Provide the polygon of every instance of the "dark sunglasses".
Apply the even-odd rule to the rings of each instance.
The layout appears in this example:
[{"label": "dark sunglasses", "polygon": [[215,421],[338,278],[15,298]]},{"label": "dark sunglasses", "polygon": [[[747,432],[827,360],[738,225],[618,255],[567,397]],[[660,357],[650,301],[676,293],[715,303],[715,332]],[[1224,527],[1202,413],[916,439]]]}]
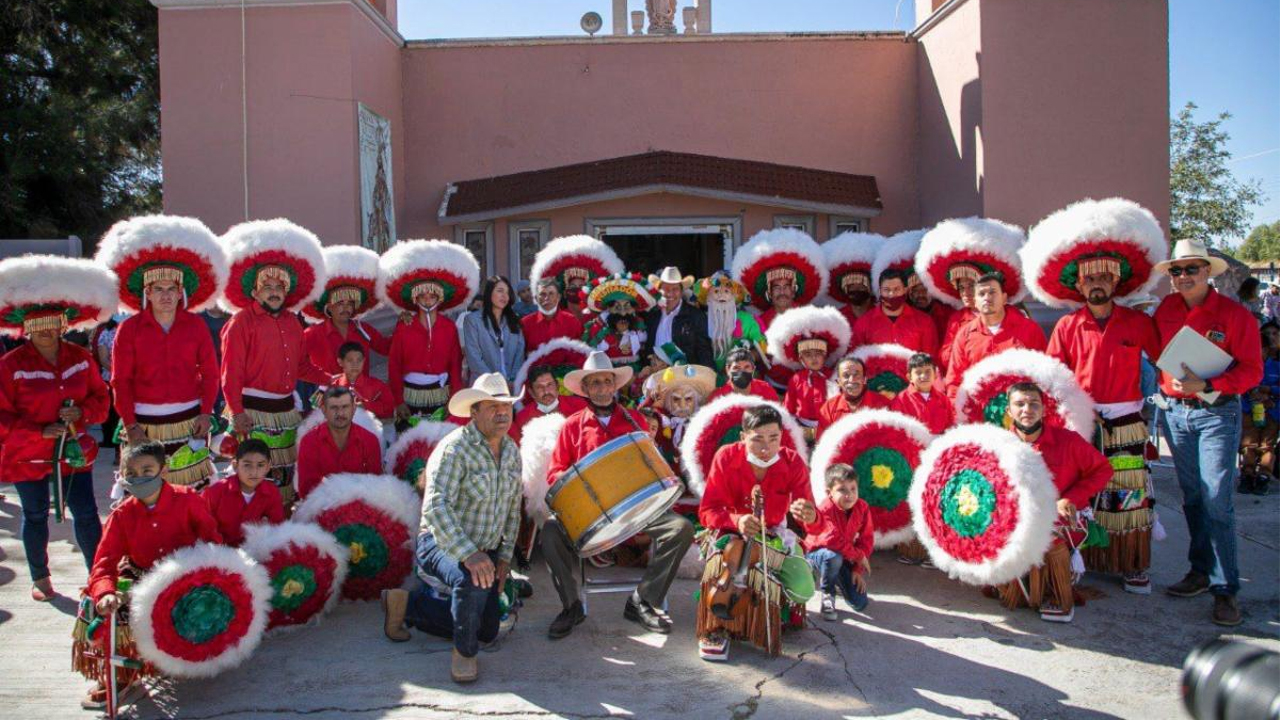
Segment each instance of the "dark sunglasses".
[{"label": "dark sunglasses", "polygon": [[1169,276],[1174,277],[1179,277],[1185,274],[1187,277],[1193,277],[1199,274],[1202,269],[1207,266],[1202,265],[1195,265],[1191,266],[1174,266],[1169,268],[1168,271]]}]

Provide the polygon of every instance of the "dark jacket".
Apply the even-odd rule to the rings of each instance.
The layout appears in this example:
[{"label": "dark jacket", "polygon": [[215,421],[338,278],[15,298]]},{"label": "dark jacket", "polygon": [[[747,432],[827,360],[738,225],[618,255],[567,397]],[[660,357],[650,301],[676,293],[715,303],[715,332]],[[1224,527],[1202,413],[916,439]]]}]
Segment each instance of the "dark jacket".
[{"label": "dark jacket", "polygon": [[[688,363],[714,368],[714,354],[708,330],[706,314],[686,300],[681,306],[672,322],[671,341],[686,355]],[[641,352],[641,362],[648,362],[649,357],[654,354],[654,346],[659,325],[662,318],[662,309],[655,307],[647,312],[645,317],[647,338]]]}]

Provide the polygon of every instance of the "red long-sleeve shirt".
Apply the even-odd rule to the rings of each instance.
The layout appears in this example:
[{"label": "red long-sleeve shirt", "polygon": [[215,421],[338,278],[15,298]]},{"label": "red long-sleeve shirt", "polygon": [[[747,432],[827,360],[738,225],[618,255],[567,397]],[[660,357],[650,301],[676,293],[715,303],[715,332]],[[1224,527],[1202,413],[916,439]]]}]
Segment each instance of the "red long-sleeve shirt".
[{"label": "red long-sleeve shirt", "polygon": [[876,306],[859,318],[853,327],[852,347],[873,344],[896,343],[914,351],[926,353],[936,358],[938,353],[938,333],[933,320],[926,314],[910,306],[903,307],[901,314],[894,319],[886,315],[880,306]]},{"label": "red long-sleeve shirt", "polygon": [[159,404],[181,403],[199,400],[201,414],[212,414],[219,387],[219,369],[212,338],[204,321],[193,313],[179,309],[167,333],[148,309],[125,320],[118,326],[112,350],[111,384],[114,391],[116,411],[126,426],[136,422],[136,403]]},{"label": "red long-sleeve shirt", "polygon": [[828,373],[803,369],[794,373],[788,383],[784,403],[786,410],[798,419],[812,425],[819,421],[819,410],[827,400]]},{"label": "red long-sleeve shirt", "polygon": [[176,487],[164,482],[157,503],[149,509],[138,498],[128,497],[108,515],[94,559],[88,582],[88,592],[95,602],[114,592],[120,559],[127,555],[134,566],[145,571],[176,550],[202,542],[221,543],[222,539],[215,520],[203,498],[195,490],[185,487]]},{"label": "red long-sleeve shirt", "polygon": [[230,546],[237,547],[243,543],[245,538],[244,528],[246,524],[264,521],[268,524],[278,524],[284,522],[284,509],[279,489],[269,481],[262,482],[255,488],[250,500],[246,501],[240,487],[239,479],[233,475],[208,486],[201,494],[215,520],[223,542]]},{"label": "red long-sleeve shirt", "polygon": [[927,398],[913,387],[909,387],[894,398],[890,405],[891,409],[913,417],[926,425],[930,432],[936,435],[942,433],[954,423],[954,407],[945,393],[939,389],[932,390]]},{"label": "red long-sleeve shirt", "polygon": [[820,529],[804,537],[802,544],[807,553],[822,547],[837,552],[851,565],[853,572],[860,574],[862,569],[858,564],[863,560],[869,558],[874,548],[874,526],[868,504],[860,498],[846,513],[828,496],[818,504],[818,518],[814,525]]},{"label": "red long-sleeve shirt", "polygon": [[998,333],[993,335],[984,323],[980,315],[975,314],[958,330],[952,345],[946,380],[947,394],[953,399],[963,379],[964,372],[982,359],[1011,348],[1021,348],[1042,351],[1046,349],[1047,343],[1043,330],[1032,320],[1015,308],[1009,307]]},{"label": "red long-sleeve shirt", "polygon": [[393,399],[397,405],[404,402],[404,379],[406,374],[414,372],[435,375],[448,373],[447,387],[451,396],[462,387],[462,366],[463,356],[456,326],[453,320],[438,314],[430,331],[425,327],[420,317],[415,317],[411,324],[399,323],[394,330],[388,357],[389,364],[388,379]]},{"label": "red long-sleeve shirt", "polygon": [[1087,308],[1082,308],[1061,318],[1055,326],[1045,351],[1071,368],[1081,386],[1097,403],[1104,404],[1128,402],[1142,399],[1141,382],[1141,355],[1145,351],[1153,362],[1159,357],[1161,347],[1154,322],[1143,313],[1116,305],[1104,326],[1100,325]]},{"label": "red long-sleeve shirt", "polygon": [[1066,498],[1079,508],[1087,506],[1089,499],[1103,490],[1112,478],[1113,470],[1108,460],[1101,452],[1075,432],[1060,428],[1045,426],[1040,436],[1032,445],[1040,453],[1049,469],[1060,498]]},{"label": "red long-sleeve shirt", "polygon": [[607,425],[602,424],[592,408],[588,406],[568,417],[560,432],[548,466],[547,483],[551,484],[571,465],[610,440],[638,430],[643,432],[647,426],[645,418],[636,411],[616,406]]},{"label": "red long-sleeve shirt", "polygon": [[[757,481],[744,444],[735,442],[718,449],[708,470],[706,486],[698,510],[698,521],[705,527],[719,531],[738,532],[738,522],[741,517],[752,513],[752,490]],[[767,469],[760,484],[763,488],[765,525],[772,527],[784,522],[792,502],[798,499],[813,500],[806,464],[797,452],[783,446],[779,451],[780,459]],[[806,532],[815,529],[817,525],[805,526]]]},{"label": "red long-sleeve shirt", "polygon": [[[1173,292],[1161,302],[1154,315],[1160,338],[1161,351],[1183,326],[1190,326],[1234,358],[1235,362],[1222,375],[1211,379],[1213,390],[1227,394],[1243,394],[1257,386],[1262,379],[1263,369],[1260,334],[1256,319],[1240,304],[1223,296],[1211,288],[1207,297],[1198,307],[1189,309],[1179,293]],[[1188,397],[1174,391],[1171,376],[1161,371],[1160,383],[1162,392],[1170,397]]]},{"label": "red long-sleeve shirt", "polygon": [[390,352],[391,341],[371,325],[354,320],[349,321],[345,335],[339,331],[332,320],[327,319],[320,323],[309,326],[303,331],[303,341],[306,353],[311,363],[324,372],[334,375],[342,372],[337,355],[339,348],[347,342],[356,342],[362,347],[364,356],[363,374],[369,374],[371,350],[385,356]]},{"label": "red long-sleeve shirt", "polygon": [[509,430],[509,434],[519,445],[521,441],[524,427],[534,419],[550,414],[559,414],[568,417],[587,407],[586,401],[576,396],[559,396],[557,408],[550,413],[542,413],[535,402],[530,401],[514,416],[512,424]]},{"label": "red long-sleeve shirt", "polygon": [[[944,373],[947,371],[956,335],[963,326],[971,319],[975,317],[974,311],[968,308],[953,309],[947,318],[945,328],[941,336],[939,347],[939,370]],[[943,304],[935,301],[934,306],[939,306]]]},{"label": "red long-sleeve shirt", "polygon": [[[785,393],[794,371],[779,363],[774,363],[765,370],[764,376],[775,390],[782,389]],[[762,334],[766,332],[769,326],[779,314],[774,308],[770,308],[757,316],[757,322]]]},{"label": "red long-sleeve shirt", "polygon": [[383,419],[391,417],[397,404],[388,385],[380,380],[368,374],[361,375],[357,380],[354,386],[349,383],[344,373],[333,380],[332,386],[343,387],[349,387],[356,396],[360,405],[379,419]]},{"label": "red long-sleeve shirt", "polygon": [[[81,420],[75,424],[76,431],[83,434],[89,425],[104,422],[109,406],[109,391],[90,352],[63,340],[59,345],[56,366],[51,366],[29,342],[0,357],[0,482],[40,481],[53,472],[52,460],[57,439],[43,437],[43,428],[58,421],[58,413],[67,399],[82,411]],[[93,462],[97,449],[97,442],[80,443],[89,464]],[[62,471],[67,475],[77,471],[63,462]]]},{"label": "red long-sleeve shirt", "polygon": [[951,318],[958,312],[953,308],[945,303],[933,299],[928,309],[927,313],[934,322],[937,335],[940,345],[939,355],[944,355],[945,353],[943,342],[947,337],[947,332],[951,322]]},{"label": "red long-sleeve shirt", "polygon": [[531,354],[540,346],[556,338],[567,338],[582,341],[584,329],[583,320],[571,312],[562,309],[549,316],[538,310],[520,319],[524,337],[526,354]]},{"label": "red long-sleeve shirt", "polygon": [[[774,402],[780,402],[779,396],[772,386],[762,380],[753,378],[745,393],[746,395],[750,395]],[[726,382],[711,393],[708,397],[706,402],[710,402],[718,398],[729,395],[734,394],[734,389],[731,384]]]},{"label": "red long-sleeve shirt", "polygon": [[842,417],[858,410],[869,409],[881,409],[889,407],[890,401],[879,393],[864,389],[857,407],[852,407],[844,393],[840,392],[823,403],[818,410],[818,423],[815,437],[819,438],[827,429]]},{"label": "red long-sleeve shirt", "polygon": [[223,327],[221,337],[223,350],[222,389],[226,404],[234,415],[244,412],[242,393],[246,387],[282,396],[293,392],[299,379],[319,385],[327,384],[332,376],[323,372],[308,360],[303,345],[303,329],[295,314],[286,311],[272,316],[257,303],[237,312]]},{"label": "red long-sleeve shirt", "polygon": [[373,433],[353,423],[350,427],[347,440],[341,451],[337,446],[327,425],[321,424],[305,434],[299,441],[295,481],[299,499],[303,499],[329,475],[335,473],[379,474],[382,470],[381,442]]}]

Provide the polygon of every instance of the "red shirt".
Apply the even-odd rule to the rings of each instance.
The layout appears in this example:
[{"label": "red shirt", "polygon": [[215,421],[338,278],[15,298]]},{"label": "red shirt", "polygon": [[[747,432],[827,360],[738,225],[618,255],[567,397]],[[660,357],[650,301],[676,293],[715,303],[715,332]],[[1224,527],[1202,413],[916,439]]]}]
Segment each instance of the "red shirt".
[{"label": "red shirt", "polygon": [[237,477],[233,475],[208,486],[202,494],[217,524],[218,530],[225,544],[237,548],[245,539],[244,524],[264,521],[268,524],[278,524],[284,521],[283,501],[278,488],[271,481],[263,481],[255,489],[250,500],[246,502]]},{"label": "red shirt", "polygon": [[852,347],[872,344],[895,343],[917,352],[926,353],[935,358],[938,352],[938,334],[933,320],[926,314],[910,306],[904,306],[900,315],[893,319],[885,314],[882,307],[876,306],[859,318],[853,327]]},{"label": "red shirt", "polygon": [[1103,327],[1085,307],[1063,317],[1055,324],[1046,352],[1071,368],[1082,388],[1099,404],[1128,402],[1142,399],[1141,382],[1141,356],[1144,350],[1153,361],[1159,357],[1161,347],[1154,322],[1142,312],[1116,305]]},{"label": "red shirt", "polygon": [[295,480],[298,498],[303,499],[329,475],[336,473],[353,473],[378,474],[382,472],[382,456],[380,439],[371,432],[352,422],[344,448],[340,450],[326,424],[318,425],[299,439]]},{"label": "red shirt", "polygon": [[[776,395],[778,390],[786,391],[794,371],[779,363],[775,363],[765,370],[764,377],[774,390]],[[772,307],[757,316],[757,322],[762,334],[766,332],[770,324],[775,320],[779,313]]]},{"label": "red shirt", "polygon": [[1049,469],[1060,498],[1066,498],[1079,508],[1086,507],[1090,499],[1103,490],[1112,478],[1113,470],[1108,460],[1101,452],[1075,432],[1060,428],[1046,426],[1032,446],[1040,453]]},{"label": "red shirt", "polygon": [[1020,348],[1044,351],[1047,345],[1045,336],[1039,325],[1014,307],[1008,307],[999,332],[993,335],[985,325],[980,315],[974,314],[957,332],[952,346],[946,381],[948,395],[953,399],[963,379],[964,372],[978,362],[1001,351],[1012,348]]},{"label": "red shirt", "polygon": [[583,336],[583,321],[571,312],[561,309],[549,316],[539,310],[520,318],[525,342],[525,354],[531,354],[540,346],[551,340],[562,337],[580,341]]},{"label": "red shirt", "polygon": [[549,413],[544,413],[540,411],[536,403],[531,400],[514,416],[509,435],[519,444],[522,439],[523,427],[536,418],[549,414],[557,414],[567,417],[587,407],[587,402],[578,396],[559,396],[557,402],[557,408]]},{"label": "red shirt", "polygon": [[219,382],[219,369],[211,335],[203,320],[194,314],[179,308],[170,329],[166,333],[149,309],[124,320],[118,327],[112,350],[112,369],[111,384],[114,391],[116,411],[126,426],[136,422],[135,403],[161,404],[182,403],[199,400],[201,414],[211,414],[217,397]]},{"label": "red shirt", "polygon": [[[607,425],[600,422],[592,407],[588,406],[567,418],[560,432],[548,466],[547,483],[551,484],[571,465],[610,440],[636,431],[645,432],[647,427],[646,419],[636,411],[616,406]],[[629,423],[622,413],[631,418]]]},{"label": "red shirt", "polygon": [[[1160,338],[1160,346],[1162,350],[1183,326],[1190,326],[1233,357],[1235,361],[1227,371],[1211,380],[1214,391],[1230,394],[1242,394],[1251,390],[1261,382],[1263,369],[1259,328],[1256,319],[1239,303],[1224,297],[1212,288],[1203,302],[1197,308],[1189,309],[1179,293],[1171,293],[1161,302],[1154,315]],[[1167,373],[1161,372],[1160,384],[1163,394],[1174,397],[1187,397],[1173,391],[1172,379]]]},{"label": "red shirt", "polygon": [[812,532],[804,538],[802,544],[807,553],[822,548],[837,552],[848,561],[855,573],[861,573],[861,568],[857,565],[864,559],[868,559],[874,548],[874,527],[868,504],[860,498],[846,513],[828,496],[817,505],[818,517],[814,525],[819,528],[816,532]]},{"label": "red shirt", "polygon": [[361,375],[353,386],[348,383],[345,374],[341,374],[331,382],[333,386],[342,387],[350,387],[357,398],[360,405],[378,418],[384,419],[392,416],[397,403],[393,399],[391,391],[387,384],[368,374]]},{"label": "red shirt", "polygon": [[[745,445],[740,441],[718,448],[707,474],[706,486],[698,510],[698,520],[706,528],[728,532],[738,532],[738,519],[752,512],[751,493],[757,482],[753,467],[747,459]],[[791,502],[798,499],[813,500],[806,463],[797,452],[784,446],[779,451],[780,459],[767,469],[761,484],[764,495],[764,513],[766,526],[773,527],[785,521]]]},{"label": "red shirt", "polygon": [[[52,462],[56,439],[42,437],[43,427],[58,421],[58,413],[66,399],[82,410],[82,418],[75,426],[87,461],[91,464],[96,456],[98,443],[84,432],[89,425],[103,422],[107,417],[109,402],[108,389],[90,352],[67,341],[60,341],[56,366],[51,366],[29,341],[0,358],[0,482],[17,482],[42,480],[53,472]],[[65,476],[79,471],[64,463],[62,469]]]},{"label": "red shirt", "polygon": [[928,398],[913,387],[909,387],[894,398],[890,405],[891,409],[913,417],[925,424],[929,431],[937,436],[954,424],[954,407],[945,393],[935,385],[935,390],[931,391]]},{"label": "red shirt", "polygon": [[[934,322],[937,335],[940,340],[940,349],[941,347],[941,339],[946,338],[948,330],[950,327],[951,319],[957,312],[954,308],[942,302],[936,300],[932,300],[927,313]],[[945,353],[939,351],[940,355]]]},{"label": "red shirt", "polygon": [[890,401],[879,393],[865,389],[856,407],[851,407],[844,393],[840,392],[821,405],[818,411],[818,423],[815,437],[820,438],[823,432],[842,417],[858,410],[869,409],[883,409],[889,407]]},{"label": "red shirt", "polygon": [[246,387],[278,395],[292,394],[299,379],[319,385],[327,384],[332,376],[322,372],[309,361],[303,347],[303,328],[294,313],[284,311],[272,316],[257,303],[238,312],[222,327],[221,338],[223,351],[222,388],[226,404],[234,415],[244,412],[242,393]]},{"label": "red shirt", "polygon": [[437,375],[448,373],[447,384],[450,396],[462,387],[462,364],[463,356],[455,322],[442,315],[437,315],[432,328],[428,331],[419,314],[410,324],[399,323],[394,330],[388,355],[389,366],[388,377],[392,398],[396,405],[404,402],[404,376],[410,372]]},{"label": "red shirt", "polygon": [[362,347],[364,358],[363,373],[367,375],[369,370],[371,350],[385,356],[390,352],[391,341],[372,326],[355,320],[349,321],[346,334],[340,333],[333,321],[328,319],[320,323],[309,326],[304,330],[303,337],[304,346],[310,362],[318,368],[332,376],[342,372],[337,355],[339,348],[347,342],[356,342]]},{"label": "red shirt", "polygon": [[157,503],[150,509],[135,497],[128,497],[113,509],[106,520],[88,579],[88,593],[95,602],[115,591],[120,560],[127,556],[135,567],[145,571],[174,551],[202,542],[221,543],[222,539],[215,520],[202,496],[192,489],[163,483]]},{"label": "red shirt", "polygon": [[[769,383],[759,379],[753,378],[745,393],[740,394],[755,396],[773,402],[780,402],[778,394]],[[726,383],[715,389],[708,397],[706,401],[708,403],[718,398],[729,395],[734,394],[734,388],[730,383]]]},{"label": "red shirt", "polygon": [[[945,372],[950,361],[951,353],[955,338],[961,327],[976,315],[970,308],[961,308],[952,310],[947,319],[945,329],[941,336],[939,354],[940,371]],[[934,300],[934,307],[939,306],[943,304]]]},{"label": "red shirt", "polygon": [[824,371],[818,372],[802,369],[792,375],[788,384],[784,402],[785,409],[798,419],[812,425],[817,423],[819,410],[827,399],[828,374]]}]

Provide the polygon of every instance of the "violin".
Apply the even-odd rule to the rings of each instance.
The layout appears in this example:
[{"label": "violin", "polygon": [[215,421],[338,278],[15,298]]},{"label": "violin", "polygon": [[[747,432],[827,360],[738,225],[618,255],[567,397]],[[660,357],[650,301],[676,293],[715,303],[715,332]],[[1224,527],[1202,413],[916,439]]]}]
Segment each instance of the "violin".
[{"label": "violin", "polygon": [[[753,544],[741,535],[733,534],[721,552],[722,560],[721,572],[716,577],[710,593],[710,612],[718,618],[729,621],[739,618],[746,612],[747,604],[740,602],[747,589],[747,575],[749,568],[762,561],[761,554],[762,546],[758,543]],[[752,490],[752,512],[764,528],[764,498],[761,484],[756,484]]]}]

